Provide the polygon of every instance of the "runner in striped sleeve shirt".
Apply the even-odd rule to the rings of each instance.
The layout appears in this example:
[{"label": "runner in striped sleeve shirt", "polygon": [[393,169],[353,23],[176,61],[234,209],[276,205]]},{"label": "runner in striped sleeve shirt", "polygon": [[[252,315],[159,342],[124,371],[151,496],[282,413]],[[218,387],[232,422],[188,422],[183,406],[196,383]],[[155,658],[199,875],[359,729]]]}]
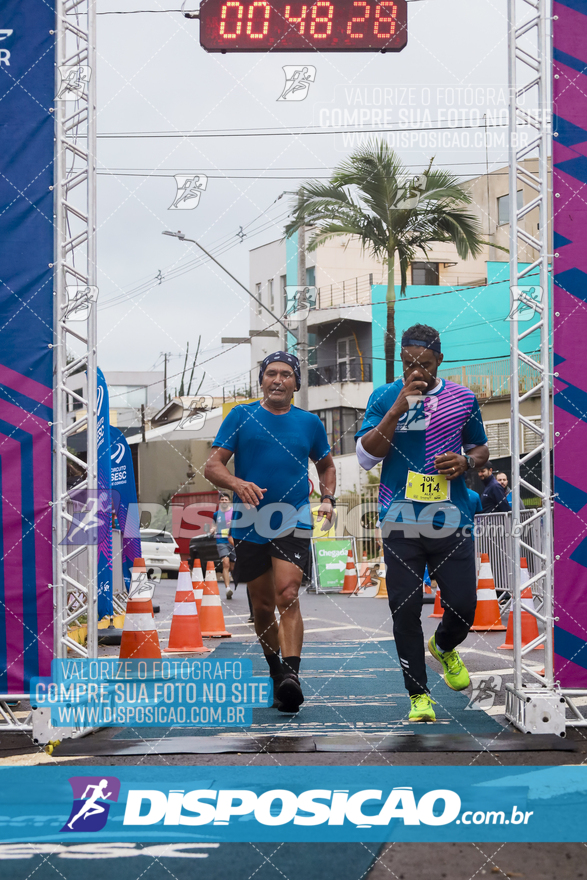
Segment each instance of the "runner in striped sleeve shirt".
[{"label": "runner in striped sleeve shirt", "polygon": [[410,721],[435,721],[433,702],[428,691],[421,615],[422,607],[422,581],[426,565],[440,587],[445,612],[435,633],[428,642],[429,652],[441,663],[447,685],[457,691],[469,686],[469,675],[455,648],[465,639],[474,620],[476,597],[474,546],[470,538],[472,522],[464,472],[484,465],[489,454],[479,406],[472,390],[436,376],[442,359],[439,332],[419,323],[404,332],[401,345],[403,377],[372,392],[363,423],[356,435],[359,463],[367,470],[382,461],[379,501],[388,593],[396,646],[411,704]]}]

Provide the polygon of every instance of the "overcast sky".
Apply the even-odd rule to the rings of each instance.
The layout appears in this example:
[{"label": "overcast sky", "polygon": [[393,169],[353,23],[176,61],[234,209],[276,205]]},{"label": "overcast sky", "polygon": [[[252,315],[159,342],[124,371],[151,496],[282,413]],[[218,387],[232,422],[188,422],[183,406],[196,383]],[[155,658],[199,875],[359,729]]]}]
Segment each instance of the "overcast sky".
[{"label": "overcast sky", "polygon": [[[249,349],[244,346],[225,352],[219,338],[247,334],[249,305],[246,295],[212,264],[204,263],[147,291],[160,271],[163,277],[197,258],[197,248],[161,234],[165,229],[181,230],[218,254],[228,269],[248,284],[248,250],[282,236],[288,197],[276,198],[314,175],[325,176],[351,149],[341,134],[319,133],[338,118],[334,110],[366,109],[362,119],[370,129],[382,90],[390,129],[445,125],[478,125],[484,113],[505,110],[507,97],[506,0],[423,0],[408,3],[409,45],[400,53],[207,54],[199,45],[199,22],[187,20],[177,12],[182,0],[99,0],[98,12],[151,9],[157,14],[98,15],[98,133],[219,133],[213,137],[102,138],[98,141],[99,362],[104,370],[147,370],[161,363],[160,352],[171,351],[170,373],[180,370],[187,339],[193,352],[200,332],[207,376],[202,390],[217,394],[224,384],[237,385],[249,368]],[[480,129],[454,128],[443,145],[431,144],[432,131],[407,133],[414,141],[396,147],[405,163],[421,169],[434,154],[436,163],[466,177],[485,172],[486,148],[474,140]],[[168,211],[176,192],[173,175],[182,171],[208,174],[209,182],[196,210]],[[317,77],[304,102],[277,102],[284,82],[283,64],[314,64]],[[505,146],[492,142],[488,151],[490,170],[508,162]],[[270,129],[271,136],[239,137],[227,135],[237,130]],[[241,225],[248,234],[241,245],[237,234]]]}]

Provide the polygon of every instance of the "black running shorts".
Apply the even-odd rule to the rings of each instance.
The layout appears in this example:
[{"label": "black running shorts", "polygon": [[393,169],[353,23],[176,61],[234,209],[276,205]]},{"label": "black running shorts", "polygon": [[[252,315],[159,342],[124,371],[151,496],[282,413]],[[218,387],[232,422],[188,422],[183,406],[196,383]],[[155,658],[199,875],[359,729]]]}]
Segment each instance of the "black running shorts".
[{"label": "black running shorts", "polygon": [[273,539],[263,544],[235,539],[236,563],[233,577],[236,583],[247,583],[261,576],[271,568],[272,564],[271,559],[275,558],[287,561],[304,571],[307,565],[310,551],[310,530],[308,530],[308,538],[295,537],[291,534]]}]

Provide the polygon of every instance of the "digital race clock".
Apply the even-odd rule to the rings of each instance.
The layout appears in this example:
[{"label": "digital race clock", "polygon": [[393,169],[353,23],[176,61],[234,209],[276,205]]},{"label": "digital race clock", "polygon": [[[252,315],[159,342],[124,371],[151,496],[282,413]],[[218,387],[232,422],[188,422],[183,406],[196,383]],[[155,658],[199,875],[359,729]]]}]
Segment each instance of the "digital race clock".
[{"label": "digital race clock", "polygon": [[312,51],[400,51],[407,43],[407,0],[384,0],[380,2],[365,0],[314,0],[286,2],[282,0],[202,0],[199,13],[201,46],[208,52],[279,51],[289,52]]}]

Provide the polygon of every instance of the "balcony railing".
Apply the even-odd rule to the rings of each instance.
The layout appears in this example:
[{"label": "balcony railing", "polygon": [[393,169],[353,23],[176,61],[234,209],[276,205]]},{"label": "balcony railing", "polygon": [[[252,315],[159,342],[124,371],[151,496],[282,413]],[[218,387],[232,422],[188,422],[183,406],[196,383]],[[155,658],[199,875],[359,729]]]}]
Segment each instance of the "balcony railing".
[{"label": "balcony railing", "polygon": [[349,364],[344,362],[329,366],[317,367],[309,366],[308,372],[309,384],[312,387],[327,385],[338,382],[370,382],[372,377],[371,368],[371,364],[365,362],[361,367],[361,363],[353,363]]},{"label": "balcony railing", "polygon": [[[510,396],[510,359],[507,357],[483,363],[438,370],[438,376],[468,387],[480,398],[488,398],[506,396]],[[528,365],[520,362],[519,371],[519,393],[525,393],[537,385],[539,374]]]},{"label": "balcony railing", "polygon": [[371,304],[371,288],[374,283],[380,283],[371,272],[370,274],[319,287],[317,291],[316,309],[323,309],[336,306],[354,304]]}]

